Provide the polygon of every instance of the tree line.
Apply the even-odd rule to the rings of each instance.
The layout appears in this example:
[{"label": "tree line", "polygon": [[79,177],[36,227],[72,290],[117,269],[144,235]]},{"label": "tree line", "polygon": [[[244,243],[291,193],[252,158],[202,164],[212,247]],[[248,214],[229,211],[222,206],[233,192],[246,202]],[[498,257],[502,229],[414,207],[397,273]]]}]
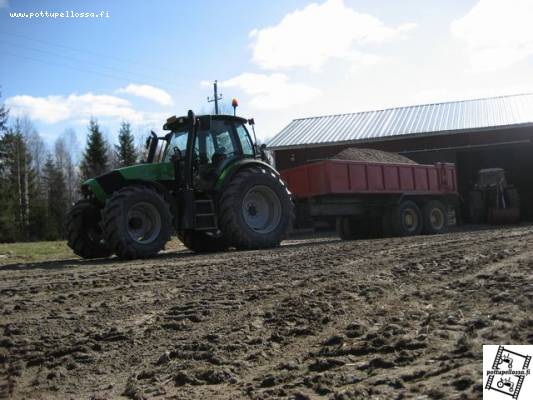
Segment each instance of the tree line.
[{"label": "tree line", "polygon": [[81,182],[111,169],[135,164],[139,161],[140,153],[136,147],[130,123],[123,122],[118,133],[118,144],[112,145],[107,142],[96,119],[92,118],[89,123],[87,141],[83,152],[79,158],[75,131],[68,130],[55,141],[53,149],[49,150],[29,118],[9,118],[9,111],[4,104],[0,106],[0,242],[7,242],[41,240],[56,240],[64,238],[64,229],[67,213],[73,203],[82,196],[79,190]]}]

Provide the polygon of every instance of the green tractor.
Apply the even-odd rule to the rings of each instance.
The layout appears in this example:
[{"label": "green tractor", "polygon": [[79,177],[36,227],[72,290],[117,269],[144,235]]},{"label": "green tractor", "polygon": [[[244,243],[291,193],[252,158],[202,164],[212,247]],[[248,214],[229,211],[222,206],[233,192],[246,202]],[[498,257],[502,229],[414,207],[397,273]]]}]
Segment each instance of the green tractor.
[{"label": "green tractor", "polygon": [[68,244],[76,254],[84,258],[108,257],[113,254],[125,259],[145,258],[153,256],[162,250],[174,231],[186,247],[196,252],[222,251],[232,247],[239,249],[256,249],[277,247],[292,224],[294,213],[291,195],[278,173],[267,161],[267,157],[252,140],[246,125],[253,127],[253,121],[230,115],[213,115],[197,116],[191,110],[186,117],[170,117],[162,128],[171,132],[160,138],[153,131],[147,142],[148,156],[144,163],[115,170],[88,180],[82,184],[83,199],[76,203],[70,211],[67,220],[67,234]]}]

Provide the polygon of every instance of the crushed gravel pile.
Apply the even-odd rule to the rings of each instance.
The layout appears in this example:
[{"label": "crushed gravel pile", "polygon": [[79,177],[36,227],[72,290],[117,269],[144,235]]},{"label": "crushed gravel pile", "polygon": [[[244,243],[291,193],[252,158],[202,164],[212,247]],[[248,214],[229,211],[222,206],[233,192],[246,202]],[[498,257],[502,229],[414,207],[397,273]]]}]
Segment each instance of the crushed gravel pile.
[{"label": "crushed gravel pile", "polygon": [[334,159],[346,160],[359,161],[377,162],[388,163],[395,163],[418,164],[410,159],[404,156],[395,153],[391,153],[373,149],[355,148],[351,147],[344,150],[331,158]]}]

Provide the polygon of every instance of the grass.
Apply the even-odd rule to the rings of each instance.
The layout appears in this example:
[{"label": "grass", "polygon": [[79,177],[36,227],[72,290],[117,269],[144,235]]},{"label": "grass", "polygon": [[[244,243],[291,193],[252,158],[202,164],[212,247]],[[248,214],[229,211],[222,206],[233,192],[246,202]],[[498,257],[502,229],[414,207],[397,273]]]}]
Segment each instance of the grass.
[{"label": "grass", "polygon": [[40,242],[8,243],[0,243],[0,265],[20,263],[30,263],[43,261],[71,259],[77,257],[67,245],[65,241],[44,241]]},{"label": "grass", "polygon": [[[66,241],[41,241],[41,242],[7,243],[0,243],[0,265],[33,263],[54,260],[79,259],[67,245]],[[166,245],[166,250],[171,251],[183,250],[183,246],[178,239],[174,238]]]}]

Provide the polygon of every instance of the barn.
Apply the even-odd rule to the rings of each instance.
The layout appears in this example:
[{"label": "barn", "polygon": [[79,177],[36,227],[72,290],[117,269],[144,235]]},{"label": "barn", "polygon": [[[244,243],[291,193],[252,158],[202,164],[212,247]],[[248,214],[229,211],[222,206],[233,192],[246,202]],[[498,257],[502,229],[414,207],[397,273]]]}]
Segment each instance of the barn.
[{"label": "barn", "polygon": [[450,162],[456,165],[460,193],[465,197],[475,181],[479,169],[496,167],[505,168],[508,182],[518,188],[522,202],[522,215],[524,219],[533,220],[533,93],[479,99],[400,107],[381,110],[295,119],[268,142],[268,148],[273,153],[276,167],[280,170],[319,160],[330,158],[344,149],[350,147],[370,148],[399,153],[421,163]]}]

